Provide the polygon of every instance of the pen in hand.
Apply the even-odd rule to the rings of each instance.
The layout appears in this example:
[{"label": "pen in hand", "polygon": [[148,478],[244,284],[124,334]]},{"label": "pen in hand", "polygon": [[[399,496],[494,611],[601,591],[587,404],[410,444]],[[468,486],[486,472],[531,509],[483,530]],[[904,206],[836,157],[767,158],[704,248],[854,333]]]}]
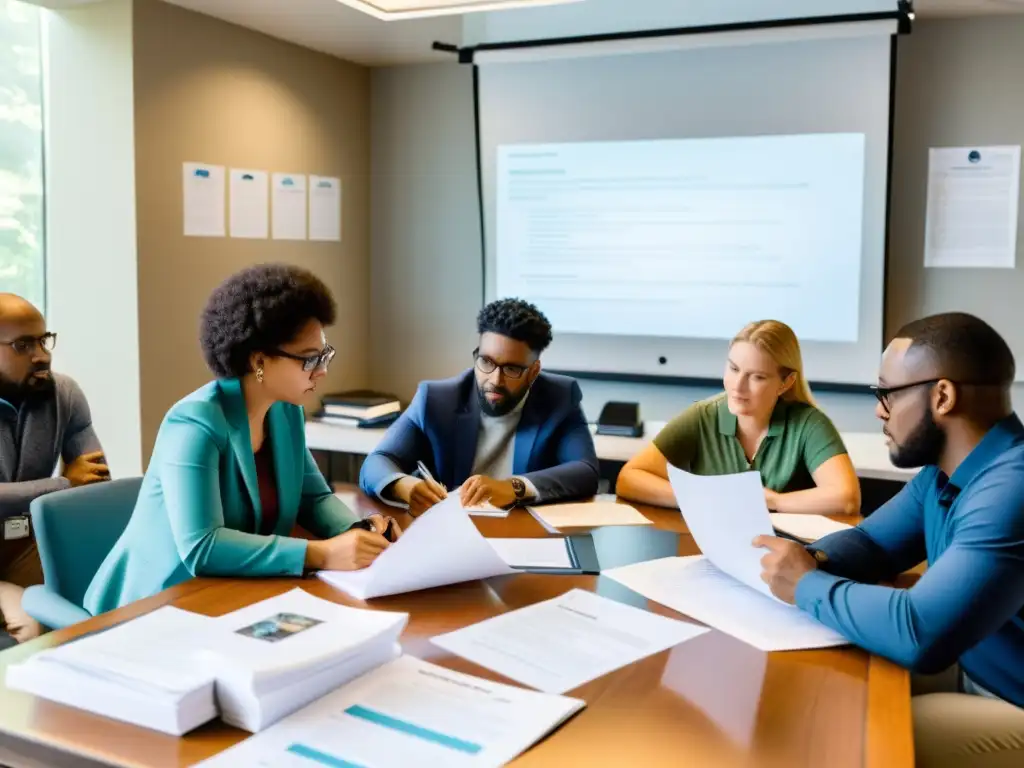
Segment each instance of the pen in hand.
[{"label": "pen in hand", "polygon": [[417,467],[425,482],[442,498],[447,498],[447,489],[434,478],[426,466],[422,461],[417,461]]}]

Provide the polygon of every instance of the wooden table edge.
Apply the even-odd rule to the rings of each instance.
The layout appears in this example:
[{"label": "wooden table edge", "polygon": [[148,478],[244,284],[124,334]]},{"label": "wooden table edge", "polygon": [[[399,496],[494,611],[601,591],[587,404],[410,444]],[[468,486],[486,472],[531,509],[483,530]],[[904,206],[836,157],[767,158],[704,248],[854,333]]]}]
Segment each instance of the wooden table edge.
[{"label": "wooden table edge", "polygon": [[865,768],[891,768],[895,766],[913,767],[914,762],[913,726],[910,684],[910,675],[907,670],[880,656],[871,655],[868,668],[865,737]]}]

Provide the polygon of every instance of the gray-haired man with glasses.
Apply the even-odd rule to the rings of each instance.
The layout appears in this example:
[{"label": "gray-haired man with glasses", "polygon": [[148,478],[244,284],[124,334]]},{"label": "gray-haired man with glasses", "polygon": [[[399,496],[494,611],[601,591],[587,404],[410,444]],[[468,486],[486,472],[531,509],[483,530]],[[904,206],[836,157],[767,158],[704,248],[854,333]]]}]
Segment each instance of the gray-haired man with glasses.
[{"label": "gray-haired man with glasses", "polygon": [[[28,516],[29,504],[37,497],[55,491],[105,480],[110,477],[99,441],[93,429],[88,404],[78,385],[71,378],[51,372],[51,353],[56,343],[56,334],[48,331],[42,314],[33,305],[18,296],[0,293],[0,521],[4,527],[0,546],[0,627],[20,643],[40,633],[39,625],[21,610],[21,594],[25,586],[42,583],[41,568]],[[53,477],[59,458],[64,460],[63,476]]]},{"label": "gray-haired man with glasses", "polygon": [[582,397],[578,384],[572,378],[541,372],[540,355],[552,340],[550,323],[535,306],[519,299],[504,299],[485,306],[478,316],[479,347],[473,352],[474,367],[454,378],[422,384],[408,410],[391,427],[376,451],[364,463],[360,478],[362,490],[392,504],[406,506],[417,516],[447,496],[447,491],[458,486],[463,506],[475,506],[485,502],[502,508],[525,502],[538,503],[592,496],[598,489],[598,464],[591,434],[580,404]]}]

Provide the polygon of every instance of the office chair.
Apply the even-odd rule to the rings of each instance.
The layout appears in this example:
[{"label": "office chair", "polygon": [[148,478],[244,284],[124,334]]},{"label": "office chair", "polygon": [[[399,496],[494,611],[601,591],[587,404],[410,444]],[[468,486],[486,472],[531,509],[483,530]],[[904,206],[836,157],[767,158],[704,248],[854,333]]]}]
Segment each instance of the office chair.
[{"label": "office chair", "polygon": [[142,478],[129,478],[84,486],[41,496],[31,503],[30,512],[44,577],[44,585],[31,586],[24,591],[22,605],[25,611],[44,626],[59,629],[92,617],[82,606],[84,595],[96,572],[129,521],[139,493]]}]

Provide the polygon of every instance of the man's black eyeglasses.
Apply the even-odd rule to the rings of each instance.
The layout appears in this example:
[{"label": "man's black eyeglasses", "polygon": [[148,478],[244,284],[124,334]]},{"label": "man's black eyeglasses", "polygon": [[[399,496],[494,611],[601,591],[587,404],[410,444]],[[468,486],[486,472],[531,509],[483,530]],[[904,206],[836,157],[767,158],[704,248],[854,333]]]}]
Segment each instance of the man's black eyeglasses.
[{"label": "man's black eyeglasses", "polygon": [[933,385],[943,380],[943,378],[936,378],[932,379],[919,381],[891,387],[875,386],[869,387],[887,414],[890,410],[890,398],[892,394],[910,389],[927,385]]},{"label": "man's black eyeglasses", "polygon": [[0,341],[0,345],[5,345],[9,346],[19,355],[27,354],[33,350],[37,345],[43,350],[50,353],[55,347],[57,337],[56,333],[52,333],[48,332],[38,337],[23,337],[10,341]]},{"label": "man's black eyeglasses", "polygon": [[500,367],[503,377],[510,379],[520,379],[530,367],[517,364],[499,364],[491,358],[479,354],[479,350],[474,350],[473,354],[476,368],[482,373],[489,375]]},{"label": "man's black eyeglasses", "polygon": [[307,356],[297,355],[280,350],[275,350],[272,354],[278,356],[302,362],[302,370],[305,372],[312,372],[320,368],[327,370],[337,351],[332,346],[328,345],[320,352],[316,354]]}]

